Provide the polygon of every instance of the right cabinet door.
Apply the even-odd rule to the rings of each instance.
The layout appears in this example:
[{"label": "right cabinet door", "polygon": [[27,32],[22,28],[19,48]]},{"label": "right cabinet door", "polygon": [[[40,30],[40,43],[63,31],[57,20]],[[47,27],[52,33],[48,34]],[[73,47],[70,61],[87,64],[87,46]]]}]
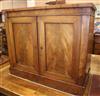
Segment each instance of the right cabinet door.
[{"label": "right cabinet door", "polygon": [[76,82],[78,78],[79,61],[80,37],[80,33],[81,21],[80,16],[45,16],[41,17],[38,17],[38,22],[39,40],[39,59],[40,65],[41,75],[45,77],[53,80],[57,80],[65,82],[68,81],[72,82]]}]

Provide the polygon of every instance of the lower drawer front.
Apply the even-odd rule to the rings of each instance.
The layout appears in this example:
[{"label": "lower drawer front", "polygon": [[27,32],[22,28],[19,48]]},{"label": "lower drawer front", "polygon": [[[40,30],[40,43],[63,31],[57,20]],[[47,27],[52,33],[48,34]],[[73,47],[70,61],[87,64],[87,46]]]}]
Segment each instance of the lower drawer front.
[{"label": "lower drawer front", "polygon": [[100,44],[95,44],[95,49],[100,50]]},{"label": "lower drawer front", "polygon": [[100,36],[96,37],[95,38],[95,43],[100,43]]},{"label": "lower drawer front", "polygon": [[98,49],[94,50],[94,54],[100,55],[100,50],[96,50]]}]

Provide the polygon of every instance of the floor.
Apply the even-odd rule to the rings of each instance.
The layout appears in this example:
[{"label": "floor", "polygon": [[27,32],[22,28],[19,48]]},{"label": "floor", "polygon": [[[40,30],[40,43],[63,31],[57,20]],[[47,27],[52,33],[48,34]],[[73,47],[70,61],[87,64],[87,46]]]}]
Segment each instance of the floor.
[{"label": "floor", "polygon": [[6,63],[8,60],[8,56],[4,55],[3,55],[1,56],[0,57],[0,65]]},{"label": "floor", "polygon": [[91,74],[100,75],[100,55],[92,55],[91,64]]},{"label": "floor", "polygon": [[93,75],[92,80],[91,88],[90,92],[90,96],[100,96],[100,75]]},{"label": "floor", "polygon": [[16,76],[11,75],[9,72],[9,65],[10,64],[6,63],[7,66],[5,67],[4,65],[1,70],[0,68],[0,77],[3,77],[1,78],[0,79],[0,91],[6,93],[6,94],[10,94],[10,96],[72,96],[71,94],[65,93],[62,92],[51,88],[49,88],[45,86],[43,86],[39,84],[32,82],[28,80],[23,79]]},{"label": "floor", "polygon": [[[9,73],[9,63],[5,63],[7,64],[1,66],[0,69],[0,92],[3,92],[7,94],[11,94],[8,96],[73,96],[72,94],[66,93],[56,90],[55,89],[44,86],[30,81],[28,80],[23,79],[12,75]],[[94,56],[93,54],[92,58],[91,67],[92,71],[91,69],[91,74],[94,74],[95,77],[95,75],[99,76],[100,74],[100,56]],[[95,95],[91,95],[91,94],[95,94],[92,92],[95,92],[95,90],[98,92],[100,92],[96,90],[100,90],[99,85],[98,89],[95,88],[93,84],[92,85],[91,87],[93,87],[93,90],[90,90],[91,79],[88,87],[84,95],[85,96],[100,96],[98,95],[99,93]],[[97,80],[98,80],[97,84],[98,82],[99,84],[100,80],[96,79]],[[94,78],[93,80],[95,81]],[[90,95],[86,95],[89,94],[90,94]]]},{"label": "floor", "polygon": [[100,96],[100,55],[95,56],[94,54],[92,57],[91,70],[91,74],[93,74],[91,87],[90,94],[89,96]]}]

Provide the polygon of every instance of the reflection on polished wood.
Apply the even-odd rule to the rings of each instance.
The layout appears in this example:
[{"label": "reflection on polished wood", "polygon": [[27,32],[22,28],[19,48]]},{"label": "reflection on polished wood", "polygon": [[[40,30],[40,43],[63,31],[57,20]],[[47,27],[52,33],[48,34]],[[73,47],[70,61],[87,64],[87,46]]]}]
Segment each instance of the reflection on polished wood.
[{"label": "reflection on polished wood", "polygon": [[92,57],[91,61],[92,59],[91,64],[91,74],[100,75],[100,55],[92,55]]},{"label": "reflection on polished wood", "polygon": [[8,56],[4,55],[1,55],[0,58],[0,65],[5,63],[8,62],[9,58],[8,60]]},{"label": "reflection on polished wood", "polygon": [[70,94],[61,92],[51,88],[35,83],[28,80],[23,79],[16,76],[10,74],[9,71],[9,66],[6,62],[7,66],[2,68],[1,66],[0,73],[0,92],[6,94],[7,96],[9,95],[14,96],[18,95],[18,96],[22,95],[23,96],[73,96]]},{"label": "reflection on polished wood", "polygon": [[91,86],[90,95],[88,96],[99,96],[100,94],[100,55],[93,55],[92,58],[91,70],[91,74],[93,74],[92,82]]},{"label": "reflection on polished wood", "polygon": [[100,96],[100,75],[93,75],[92,79],[91,90],[90,91],[90,95],[88,96]]},{"label": "reflection on polished wood", "polygon": [[[12,96],[16,95],[31,96],[72,96],[72,95],[68,93],[64,93],[60,91],[44,86],[30,81],[25,79],[20,78],[16,76],[10,74],[9,71],[9,65],[10,67],[9,63],[6,63],[4,67],[3,65],[1,66],[0,67],[0,92],[1,92],[8,95],[10,94]],[[91,72],[92,74],[96,74],[100,75],[100,69],[99,71],[100,67],[100,58],[99,54],[98,56],[93,55],[92,57],[91,68],[92,69]],[[91,78],[90,78],[87,88],[85,92],[84,96],[88,96],[87,94],[89,93],[91,81]]]}]

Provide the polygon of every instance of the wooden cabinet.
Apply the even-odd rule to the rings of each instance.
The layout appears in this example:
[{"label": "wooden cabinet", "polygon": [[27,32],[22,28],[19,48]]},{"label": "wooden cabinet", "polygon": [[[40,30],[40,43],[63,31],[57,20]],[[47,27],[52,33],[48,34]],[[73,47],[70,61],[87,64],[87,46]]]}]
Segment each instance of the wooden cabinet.
[{"label": "wooden cabinet", "polygon": [[100,55],[100,32],[95,32],[94,35],[94,54]]},{"label": "wooden cabinet", "polygon": [[2,48],[2,13],[0,11],[0,56],[1,58]]},{"label": "wooden cabinet", "polygon": [[10,64],[11,62],[10,72],[15,75],[20,76],[27,79],[55,88],[63,91],[68,92],[75,94],[83,94],[88,79],[90,67],[89,67],[91,55],[90,47],[88,47],[92,45],[91,41],[92,41],[93,32],[94,16],[95,9],[94,5],[90,4],[86,4],[66,5],[66,4],[61,6],[59,5],[46,6],[42,7],[37,7],[25,9],[5,10],[6,22],[7,35],[8,39],[9,50]]}]

